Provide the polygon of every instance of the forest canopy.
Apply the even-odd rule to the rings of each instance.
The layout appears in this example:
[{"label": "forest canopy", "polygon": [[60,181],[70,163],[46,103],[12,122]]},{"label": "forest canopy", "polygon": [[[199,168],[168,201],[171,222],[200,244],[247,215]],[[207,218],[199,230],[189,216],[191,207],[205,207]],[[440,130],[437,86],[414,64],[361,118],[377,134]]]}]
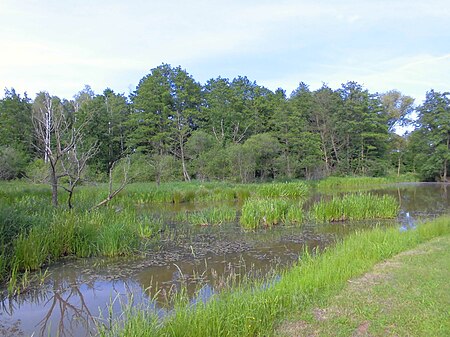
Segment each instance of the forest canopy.
[{"label": "forest canopy", "polygon": [[[114,168],[118,175],[125,164],[135,179],[143,181],[196,180],[225,180],[245,183],[270,180],[315,179],[333,175],[357,175],[380,176],[413,172],[426,181],[447,181],[450,156],[450,110],[449,93],[429,90],[422,105],[416,106],[413,98],[394,90],[383,93],[372,93],[356,82],[348,82],[335,89],[325,85],[313,92],[303,81],[289,96],[281,87],[274,92],[245,77],[230,79],[219,77],[200,84],[184,68],[163,64],[152,70],[140,80],[134,92],[127,97],[108,88],[96,95],[88,85],[70,99],[57,97],[45,91],[39,92],[32,100],[26,93],[21,95],[13,89],[5,89],[4,97],[0,102],[0,179],[7,180],[26,177],[35,181],[63,179],[67,189],[84,180],[105,181]],[[401,136],[395,132],[397,128],[408,126],[411,131]]]}]

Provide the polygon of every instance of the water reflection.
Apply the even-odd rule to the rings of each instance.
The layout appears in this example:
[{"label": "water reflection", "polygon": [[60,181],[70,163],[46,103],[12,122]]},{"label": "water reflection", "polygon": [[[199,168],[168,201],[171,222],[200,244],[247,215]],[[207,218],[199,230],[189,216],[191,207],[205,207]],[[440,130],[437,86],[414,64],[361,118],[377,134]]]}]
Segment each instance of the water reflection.
[{"label": "water reflection", "polygon": [[[108,312],[108,304],[112,303],[113,313],[119,313],[122,305],[128,301],[130,293],[137,294],[136,301],[140,303],[147,302],[141,295],[145,294],[138,284],[128,280],[124,281],[104,281],[100,280],[93,283],[69,284],[65,282],[59,283],[54,282],[51,286],[10,299],[5,299],[1,302],[2,310],[1,322],[4,327],[3,336],[88,336],[95,333],[97,324],[102,312]],[[7,317],[15,319],[16,325],[7,327],[4,323],[8,321]]]},{"label": "water reflection", "polygon": [[401,224],[400,231],[405,231],[413,229],[417,228],[416,227],[416,220],[411,217],[409,212],[406,212],[404,216],[405,217],[401,217]]}]

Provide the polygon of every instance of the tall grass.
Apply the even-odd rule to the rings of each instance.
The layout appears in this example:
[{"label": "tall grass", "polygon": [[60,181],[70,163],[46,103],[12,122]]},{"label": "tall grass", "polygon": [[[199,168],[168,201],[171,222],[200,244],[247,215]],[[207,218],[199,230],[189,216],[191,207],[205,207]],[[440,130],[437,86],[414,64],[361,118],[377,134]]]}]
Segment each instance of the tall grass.
[{"label": "tall grass", "polygon": [[308,193],[308,187],[305,183],[301,182],[291,182],[287,183],[276,183],[264,184],[256,185],[254,191],[254,197],[273,198],[279,197],[292,198],[305,198]]},{"label": "tall grass", "polygon": [[313,205],[310,212],[312,218],[318,221],[328,222],[350,220],[381,219],[393,218],[397,216],[399,209],[398,201],[393,196],[385,195],[379,196],[368,193],[369,194],[348,194],[341,197],[334,197],[330,200],[323,200]]},{"label": "tall grass", "polygon": [[383,229],[379,228],[369,231],[354,233],[335,246],[318,255],[304,254],[296,267],[282,273],[280,282],[274,282],[268,287],[261,283],[243,286],[216,295],[206,303],[198,303],[194,306],[186,302],[176,307],[172,314],[159,321],[151,311],[129,311],[122,321],[118,321],[109,329],[102,329],[101,335],[106,336],[244,336],[267,336],[272,334],[278,323],[291,312],[301,310],[336,293],[343,288],[349,279],[367,271],[376,263],[403,251],[413,248],[421,243],[437,236],[450,234],[450,217],[446,216],[418,226],[416,230],[401,232],[396,228]]},{"label": "tall grass", "polygon": [[207,225],[219,225],[223,223],[235,221],[236,219],[236,209],[232,207],[226,206],[222,206],[218,207],[214,207],[192,212],[179,213],[176,220],[184,222],[194,225],[206,226]]},{"label": "tall grass", "polygon": [[372,187],[401,182],[415,182],[419,181],[416,175],[410,174],[406,174],[400,176],[378,177],[328,177],[318,182],[317,187],[319,191],[327,191],[345,189],[354,189]]},{"label": "tall grass", "polygon": [[217,182],[211,183],[202,183],[198,182],[184,183],[165,183],[158,186],[150,183],[144,184],[132,184],[128,186],[126,191],[114,201],[119,203],[133,200],[137,203],[143,204],[148,203],[168,203],[203,202],[225,201],[236,200],[243,201],[251,197],[277,197],[304,198],[308,193],[308,187],[304,182],[296,181],[298,182],[280,183],[252,184],[241,184],[221,183]]},{"label": "tall grass", "polygon": [[270,227],[282,223],[300,223],[302,218],[302,213],[301,204],[283,199],[249,199],[243,204],[240,220],[241,225],[246,229],[255,229],[259,227]]},{"label": "tall grass", "polygon": [[[64,256],[86,257],[99,255],[106,256],[114,256],[129,255],[137,251],[143,239],[148,239],[155,234],[161,225],[156,222],[148,222],[148,218],[139,216],[132,210],[118,212],[113,208],[105,208],[92,211],[60,210],[55,210],[43,219],[38,217],[29,219],[20,212],[12,220],[6,223],[15,225],[14,230],[0,232],[0,283],[8,282],[12,284],[17,282],[16,278],[22,273],[27,273],[32,270],[36,270],[55,261]],[[9,217],[18,209],[24,206],[19,204],[10,209]],[[6,218],[3,214],[6,208],[2,209],[0,223]]]}]

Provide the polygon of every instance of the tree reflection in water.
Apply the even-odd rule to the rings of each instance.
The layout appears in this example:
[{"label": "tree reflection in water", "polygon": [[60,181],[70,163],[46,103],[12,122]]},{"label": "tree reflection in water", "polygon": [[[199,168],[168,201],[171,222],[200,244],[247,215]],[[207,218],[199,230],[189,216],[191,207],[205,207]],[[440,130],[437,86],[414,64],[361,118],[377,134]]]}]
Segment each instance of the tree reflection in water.
[{"label": "tree reflection in water", "polygon": [[[69,284],[65,282],[48,286],[44,289],[38,290],[13,298],[9,298],[1,300],[0,331],[2,335],[13,337],[34,335],[34,337],[55,336],[67,337],[78,336],[88,336],[95,335],[97,325],[102,323],[106,328],[115,317],[110,316],[105,320],[101,319],[102,312],[108,312],[108,315],[118,315],[121,311],[121,306],[130,304],[130,294],[141,294],[132,301],[149,303],[145,297],[145,293],[137,283],[131,280],[116,280],[114,281],[98,281],[90,283],[79,283]],[[108,305],[112,305],[112,311],[108,311]]]}]

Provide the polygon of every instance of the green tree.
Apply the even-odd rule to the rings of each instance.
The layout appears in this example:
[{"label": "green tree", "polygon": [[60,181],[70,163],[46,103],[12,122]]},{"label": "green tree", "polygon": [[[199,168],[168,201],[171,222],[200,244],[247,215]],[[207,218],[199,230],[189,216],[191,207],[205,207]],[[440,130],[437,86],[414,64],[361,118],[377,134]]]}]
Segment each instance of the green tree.
[{"label": "green tree", "polygon": [[321,170],[326,169],[326,164],[327,160],[322,152],[320,144],[320,136],[316,129],[315,120],[315,103],[313,94],[305,83],[301,82],[296,90],[292,93],[289,101],[292,108],[290,137],[292,138],[290,142],[293,147],[292,153],[294,154],[297,164],[298,175],[303,177],[310,178],[317,176],[322,176]]},{"label": "green tree", "polygon": [[280,149],[280,145],[277,139],[269,133],[262,133],[251,136],[244,144],[244,150],[248,157],[254,160],[254,177],[263,180],[270,178],[275,178],[277,173],[276,168],[276,164]]},{"label": "green tree", "polygon": [[117,94],[111,89],[105,89],[102,95],[96,95],[88,88],[86,88],[75,96],[74,105],[77,111],[76,114],[83,120],[87,120],[85,128],[85,132],[88,140],[92,143],[98,141],[98,152],[96,156],[90,160],[90,164],[94,166],[96,170],[104,174],[108,174],[114,163],[121,159],[127,154],[126,143],[127,132],[128,132],[127,122],[129,115],[129,105],[126,97],[122,94]]},{"label": "green tree", "polygon": [[431,90],[426,94],[426,99],[422,105],[417,108],[418,117],[417,124],[417,129],[414,133],[418,136],[413,138],[414,142],[412,145],[416,147],[421,152],[417,152],[417,156],[424,155],[418,166],[423,178],[444,181],[448,181],[448,174],[450,159],[450,104],[449,93],[441,93]]},{"label": "green tree", "polygon": [[256,163],[256,154],[251,146],[247,146],[244,144],[231,144],[227,149],[227,156],[229,159],[230,166],[231,176],[234,180],[243,183],[247,183],[253,181],[255,177]]},{"label": "green tree", "polygon": [[383,110],[379,96],[371,94],[360,85],[354,82],[347,82],[339,91],[343,103],[336,122],[340,138],[345,148],[345,152],[340,151],[342,155],[341,164],[341,169],[346,174],[378,175],[383,173],[383,169],[386,165],[386,160],[388,133],[387,116]]},{"label": "green tree", "polygon": [[20,151],[11,146],[3,145],[0,148],[0,180],[10,180],[21,176],[25,171],[27,161],[26,160],[24,151]]},{"label": "green tree", "polygon": [[411,115],[414,110],[414,100],[412,97],[404,95],[397,90],[392,90],[387,92],[380,95],[380,99],[384,110],[387,116],[388,131],[392,134],[398,126],[404,126],[408,125],[411,121]]},{"label": "green tree", "polygon": [[132,96],[133,108],[132,122],[136,125],[131,136],[131,144],[138,150],[148,154],[162,156],[170,153],[178,158],[181,162],[184,180],[191,180],[187,168],[187,159],[185,151],[185,145],[192,131],[197,128],[200,107],[202,102],[201,97],[201,86],[181,67],[173,68],[169,65],[164,64],[154,69],[141,80],[135,92]]},{"label": "green tree", "polygon": [[[0,147],[2,148],[4,169],[10,173],[4,174],[3,177],[11,179],[24,175],[25,164],[30,160],[34,153],[34,149],[32,145],[33,141],[33,129],[31,115],[31,105],[30,100],[25,93],[23,98],[12,89],[5,89],[5,93],[4,98],[0,100]],[[5,161],[7,157],[9,161]]]},{"label": "green tree", "polygon": [[325,170],[327,175],[333,172],[339,164],[342,157],[341,152],[344,150],[342,144],[343,140],[339,136],[338,122],[342,101],[338,92],[333,90],[324,84],[320,89],[316,90],[313,94],[313,107],[310,119],[311,130],[320,136],[320,147],[323,158]]}]

